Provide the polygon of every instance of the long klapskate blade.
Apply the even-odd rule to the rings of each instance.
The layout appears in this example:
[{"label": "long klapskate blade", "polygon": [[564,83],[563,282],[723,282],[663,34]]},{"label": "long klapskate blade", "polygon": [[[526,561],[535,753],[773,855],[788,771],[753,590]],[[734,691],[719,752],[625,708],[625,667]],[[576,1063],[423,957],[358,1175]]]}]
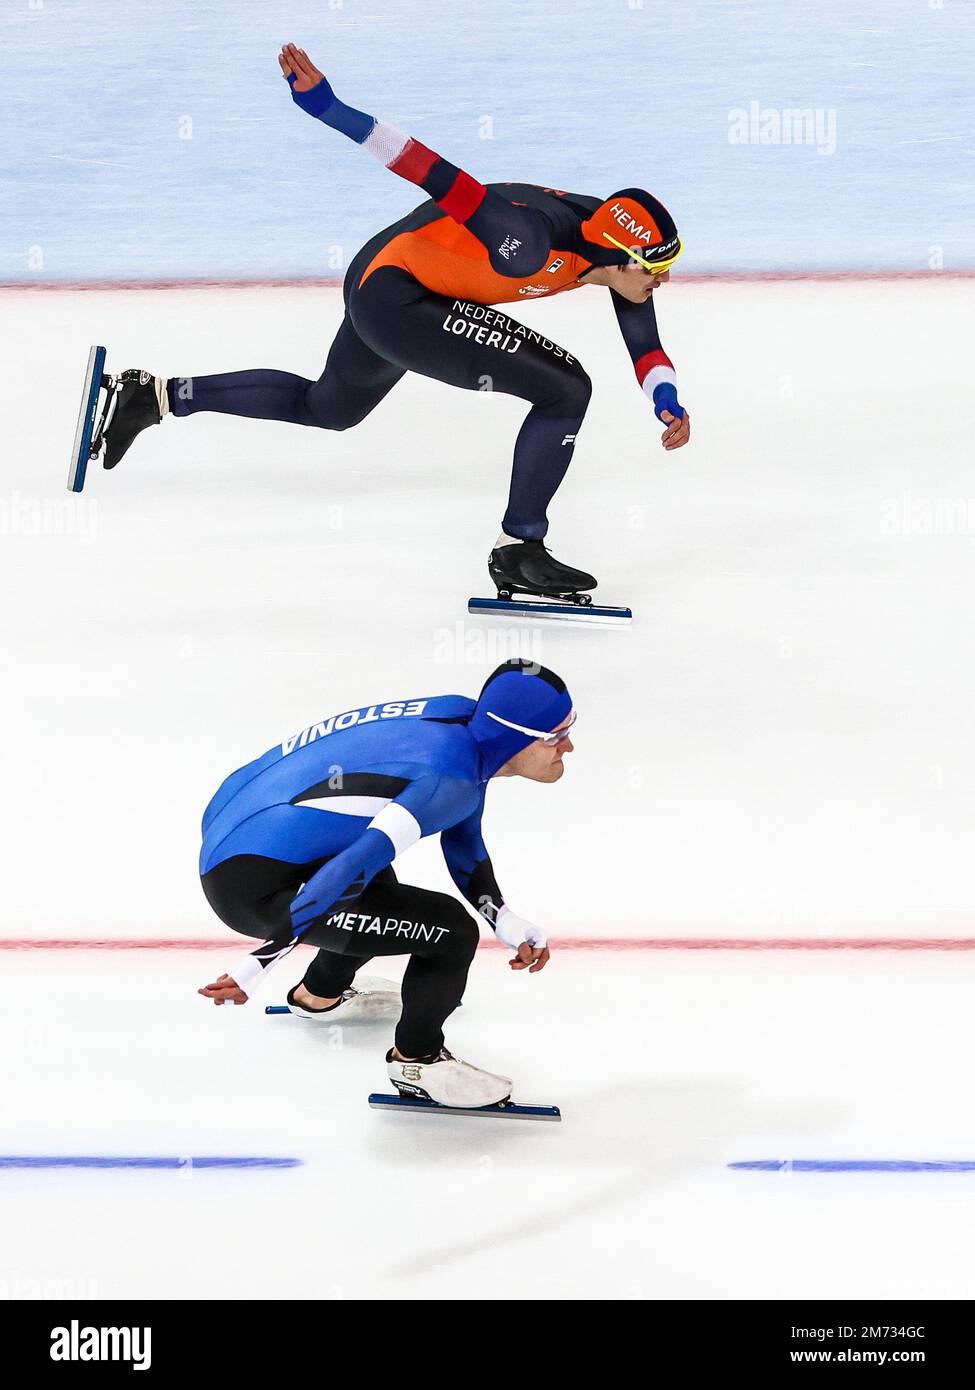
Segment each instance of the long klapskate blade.
[{"label": "long klapskate blade", "polygon": [[77,421],[73,450],[67,484],[69,490],[80,494],[84,487],[94,426],[101,380],[106,358],[105,346],[91,346],[87,365],[82,399]]},{"label": "long klapskate blade", "polygon": [[[294,1016],[292,1009],[287,1005],[267,1005],[264,1009],[265,1016],[281,1016],[285,1015]],[[384,1021],[378,1017],[374,1020],[358,1020],[361,1021]],[[399,1008],[399,1001],[396,1001],[396,1007]],[[458,1008],[462,1006],[462,1001],[457,1006]]]},{"label": "long klapskate blade", "polygon": [[569,602],[533,600],[470,598],[468,605],[469,613],[515,616],[536,620],[604,625],[628,625],[632,620],[632,610],[627,607],[615,607],[575,604]]},{"label": "long klapskate blade", "polygon": [[529,1105],[507,1102],[501,1105],[476,1108],[450,1107],[417,1097],[379,1093],[371,1093],[368,1099],[370,1107],[381,1110],[399,1110],[429,1114],[495,1118],[516,1118],[536,1120],[561,1121],[561,1112],[558,1106]]}]

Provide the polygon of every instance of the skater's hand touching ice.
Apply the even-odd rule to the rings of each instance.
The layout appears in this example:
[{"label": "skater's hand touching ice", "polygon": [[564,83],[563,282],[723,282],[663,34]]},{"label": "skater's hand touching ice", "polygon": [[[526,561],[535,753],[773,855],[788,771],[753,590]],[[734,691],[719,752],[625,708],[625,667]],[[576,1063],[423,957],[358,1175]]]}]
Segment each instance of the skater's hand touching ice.
[{"label": "skater's hand touching ice", "polygon": [[530,973],[535,973],[543,969],[550,958],[550,952],[547,946],[540,948],[532,947],[528,943],[524,943],[518,947],[517,955],[509,961],[509,967],[513,970],[522,970],[527,968]]},{"label": "skater's hand touching ice", "polygon": [[684,411],[681,417],[677,417],[664,409],[659,417],[666,427],[661,440],[664,449],[670,451],[681,447],[689,442],[690,436],[690,421],[688,413]]},{"label": "skater's hand touching ice", "polygon": [[512,970],[528,969],[531,974],[544,968],[550,957],[545,937],[540,928],[513,913],[505,905],[499,912],[493,928],[499,940],[516,951],[516,955],[508,962]]},{"label": "skater's hand touching ice", "polygon": [[236,1005],[241,1005],[247,1002],[248,996],[228,974],[223,974],[213,983],[199,989],[198,994],[213,1001],[217,1005],[221,1005],[227,1002],[232,1002]]}]

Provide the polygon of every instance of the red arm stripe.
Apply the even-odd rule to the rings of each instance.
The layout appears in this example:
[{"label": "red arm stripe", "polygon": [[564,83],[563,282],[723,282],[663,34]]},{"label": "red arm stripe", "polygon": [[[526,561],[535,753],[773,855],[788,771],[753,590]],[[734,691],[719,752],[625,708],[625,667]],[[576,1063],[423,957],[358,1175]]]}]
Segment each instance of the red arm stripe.
[{"label": "red arm stripe", "polygon": [[661,350],[654,350],[643,355],[635,364],[635,370],[638,381],[642,388],[644,380],[655,367],[663,366],[673,369],[673,364],[667,355]]},{"label": "red arm stripe", "polygon": [[388,166],[391,171],[420,186],[440,156],[418,141],[410,138],[402,151]]},{"label": "red arm stripe", "polygon": [[475,213],[486,195],[486,188],[462,170],[456,177],[452,186],[446,195],[438,200],[438,204],[451,219],[463,224]]}]

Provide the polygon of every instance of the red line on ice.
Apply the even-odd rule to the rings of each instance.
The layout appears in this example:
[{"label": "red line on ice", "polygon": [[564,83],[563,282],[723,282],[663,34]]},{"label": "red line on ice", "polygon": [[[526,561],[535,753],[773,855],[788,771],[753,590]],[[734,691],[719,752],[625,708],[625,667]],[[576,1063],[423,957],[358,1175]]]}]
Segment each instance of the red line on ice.
[{"label": "red line on ice", "polygon": [[[746,951],[901,950],[958,951],[975,950],[975,937],[655,937],[623,938],[567,938],[551,940],[553,950],[607,950]],[[0,938],[0,950],[166,950],[233,949],[241,944],[241,937],[229,935],[225,938],[141,938]],[[499,949],[499,943],[484,937],[480,946],[485,949]]]},{"label": "red line on ice", "polygon": [[[222,290],[276,288],[291,289],[316,288],[339,288],[344,277],[325,277],[244,279],[167,279],[136,281],[70,281],[52,282],[0,281],[0,290],[27,291],[183,290],[206,289]],[[874,270],[710,272],[675,275],[673,283],[721,283],[841,282],[923,280],[933,281],[975,279],[975,269],[952,270]]]}]

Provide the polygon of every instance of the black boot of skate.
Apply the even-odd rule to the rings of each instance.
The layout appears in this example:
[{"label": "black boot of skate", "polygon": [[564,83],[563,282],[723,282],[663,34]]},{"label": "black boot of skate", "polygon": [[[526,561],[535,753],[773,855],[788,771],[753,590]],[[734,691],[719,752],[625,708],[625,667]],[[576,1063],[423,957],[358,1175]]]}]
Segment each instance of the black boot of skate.
[{"label": "black boot of skate", "polygon": [[560,598],[584,607],[592,602],[586,591],[597,588],[597,580],[588,573],[570,567],[556,560],[548,551],[541,540],[511,541],[504,535],[492,552],[488,562],[489,574],[497,588],[499,599],[510,599],[514,593],[531,594],[546,598]]},{"label": "black boot of skate", "polygon": [[169,408],[165,379],[154,377],[148,372],[129,368],[114,378],[106,378],[108,395],[104,412],[92,441],[92,457],[96,456],[104,442],[105,449],[103,464],[105,469],[114,468],[125,454],[138,434],[151,425],[158,424]]}]

